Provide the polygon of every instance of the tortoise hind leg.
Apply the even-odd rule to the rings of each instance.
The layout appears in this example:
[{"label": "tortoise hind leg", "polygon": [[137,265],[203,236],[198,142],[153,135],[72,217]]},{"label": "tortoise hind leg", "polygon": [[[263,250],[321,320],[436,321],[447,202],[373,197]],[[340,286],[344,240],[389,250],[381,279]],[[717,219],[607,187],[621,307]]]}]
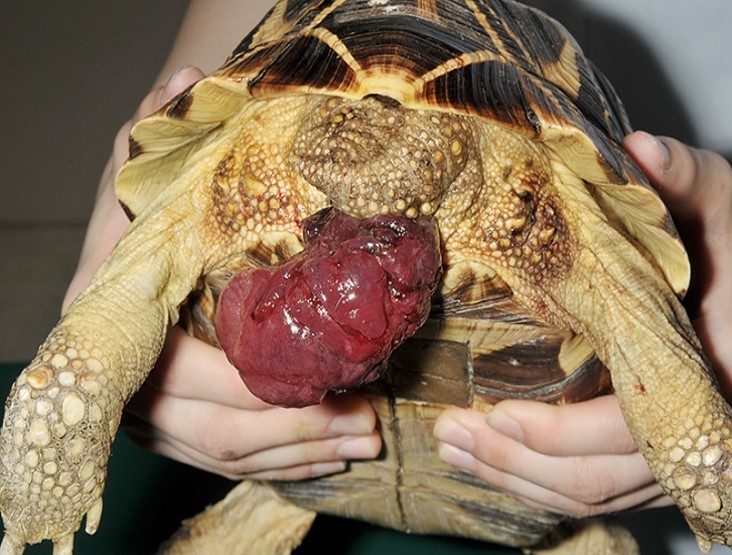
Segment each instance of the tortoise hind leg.
[{"label": "tortoise hind leg", "polygon": [[525,555],[585,555],[589,554],[602,555],[640,555],[638,544],[628,530],[616,522],[603,519],[590,519],[586,520],[566,522],[554,531],[541,546],[524,550]]},{"label": "tortoise hind leg", "polygon": [[[514,227],[513,236],[491,242],[489,218],[481,218],[481,231],[490,253],[484,259],[512,289],[516,300],[543,319],[560,328],[568,328],[584,338],[611,372],[612,384],[632,436],[662,488],[678,504],[704,552],[709,551],[713,542],[732,546],[732,409],[717,388],[715,377],[686,312],[661,269],[638,244],[635,238],[596,202],[596,192],[557,160],[542,169],[534,162],[528,181],[515,184],[516,194],[512,202],[496,200],[485,209],[487,214],[494,210],[499,220]],[[529,215],[516,218],[516,206],[522,207]],[[520,186],[531,189],[521,196]]]},{"label": "tortoise hind leg", "polygon": [[194,553],[201,555],[289,555],[301,542],[309,530],[316,515],[314,511],[303,509],[283,499],[267,484],[245,480],[232,490],[223,500],[184,522],[182,526],[159,550],[159,555],[180,555]]}]

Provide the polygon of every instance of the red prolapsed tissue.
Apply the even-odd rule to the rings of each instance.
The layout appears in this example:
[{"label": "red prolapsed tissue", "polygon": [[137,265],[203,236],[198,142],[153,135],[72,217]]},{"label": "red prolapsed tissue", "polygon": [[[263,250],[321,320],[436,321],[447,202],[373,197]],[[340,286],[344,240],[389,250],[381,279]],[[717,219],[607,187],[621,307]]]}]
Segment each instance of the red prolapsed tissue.
[{"label": "red prolapsed tissue", "polygon": [[431,218],[410,219],[399,215],[381,215],[366,219],[358,219],[328,208],[308,219],[304,226],[305,249],[288,262],[278,267],[252,269],[237,274],[223,291],[218,304],[215,323],[219,342],[251,392],[268,403],[290,407],[300,407],[319,403],[327,392],[349,390],[376,379],[383,370],[390,353],[424,323],[430,311],[430,299],[440,277],[441,263],[437,227]]}]

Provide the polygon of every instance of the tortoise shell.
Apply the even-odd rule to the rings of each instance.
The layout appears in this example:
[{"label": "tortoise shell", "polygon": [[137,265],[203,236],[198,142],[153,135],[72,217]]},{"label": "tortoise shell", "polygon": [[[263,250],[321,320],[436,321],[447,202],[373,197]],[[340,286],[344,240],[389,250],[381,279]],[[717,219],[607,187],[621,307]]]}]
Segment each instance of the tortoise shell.
[{"label": "tortoise shell", "polygon": [[321,94],[354,100],[378,94],[395,100],[407,108],[468,115],[493,122],[551,149],[580,177],[591,185],[606,215],[633,237],[644,251],[662,270],[674,290],[681,295],[688,286],[690,271],[686,254],[665,207],[619,144],[631,128],[623,107],[609,82],[584,55],[573,37],[557,22],[538,10],[513,1],[347,1],[336,2],[280,1],[235,50],[221,68],[186,91],[156,115],[139,123],[130,139],[130,160],[117,185],[119,200],[133,218],[170,184],[169,176],[177,172],[192,149],[216,127],[234,118],[249,101],[296,94]]},{"label": "tortoise shell", "polygon": [[[513,1],[429,0],[358,0],[324,1],[281,0],[235,50],[220,70],[202,80],[132,131],[129,163],[119,178],[118,195],[132,216],[143,211],[170,181],[166,177],[183,166],[190,152],[205,142],[211,130],[235,118],[246,103],[291,95],[315,94],[357,100],[371,96],[386,97],[410,109],[462,115],[488,121],[549,149],[587,184],[610,222],[622,231],[659,267],[674,290],[681,295],[689,282],[689,265],[667,212],[618,143],[631,130],[622,105],[604,76],[584,57],[578,45],[560,24],[538,11]],[[511,289],[497,275],[462,260],[447,266],[427,325],[393,354],[384,378],[366,389],[378,413],[386,449],[377,461],[352,463],[348,473],[313,481],[278,484],[281,494],[302,507],[357,518],[411,532],[455,534],[513,545],[535,545],[562,517],[531,509],[436,460],[431,430],[439,413],[448,405],[486,409],[502,398],[522,398],[571,403],[611,390],[609,375],[583,338],[569,330],[556,328],[513,300]],[[191,297],[185,318],[190,332],[216,345],[213,315],[218,295],[240,266],[229,266],[206,277],[206,286]],[[277,238],[248,251],[249,265],[281,264],[299,249],[297,242]]]},{"label": "tortoise shell", "polygon": [[[679,295],[688,287],[689,269],[686,256],[664,207],[618,143],[631,130],[622,105],[604,76],[585,58],[576,42],[560,24],[538,11],[510,0],[359,0],[323,1],[281,0],[234,51],[221,69],[199,82],[132,131],[129,162],[118,179],[118,197],[133,217],[145,209],[170,182],[168,176],[184,167],[189,154],[206,142],[211,130],[235,118],[246,103],[286,96],[313,94],[356,100],[372,96],[389,98],[408,109],[457,114],[488,121],[549,149],[589,186],[607,218],[627,235],[660,270]],[[525,398],[570,403],[611,390],[609,375],[582,337],[566,329],[558,329],[512,299],[512,290],[495,274],[464,260],[448,264],[427,324],[392,355],[385,377],[366,389],[379,415],[385,448],[379,460],[352,463],[348,473],[312,481],[277,484],[280,493],[301,507],[361,519],[410,532],[455,534],[513,545],[534,545],[562,520],[558,515],[533,510],[436,460],[432,432],[435,419],[447,405],[485,409],[503,398]],[[184,318],[191,332],[216,345],[213,315],[219,294],[240,266],[228,266],[207,276],[204,288],[192,295]],[[299,249],[300,240],[277,238],[249,250],[248,263],[254,266],[283,263]]]}]

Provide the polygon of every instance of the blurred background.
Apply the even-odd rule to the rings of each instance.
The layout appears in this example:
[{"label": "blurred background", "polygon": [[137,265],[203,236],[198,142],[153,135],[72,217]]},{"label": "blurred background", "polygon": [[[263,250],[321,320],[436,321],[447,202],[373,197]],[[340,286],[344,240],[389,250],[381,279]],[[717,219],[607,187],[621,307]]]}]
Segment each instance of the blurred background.
[{"label": "blurred background", "polygon": [[[182,0],[147,0],[59,2],[54,0],[0,1],[0,169],[0,362],[27,362],[58,317],[61,300],[74,270],[98,183],[118,128],[130,117],[150,87],[164,61],[189,2]],[[713,149],[732,159],[732,112],[730,105],[732,86],[732,4],[727,0],[643,0],[527,0],[562,21],[577,38],[590,58],[606,73],[625,102],[634,127],[679,138],[692,145]],[[674,511],[666,510],[626,518],[637,532],[650,531],[642,552],[654,555],[697,553],[689,534],[684,534]]]}]

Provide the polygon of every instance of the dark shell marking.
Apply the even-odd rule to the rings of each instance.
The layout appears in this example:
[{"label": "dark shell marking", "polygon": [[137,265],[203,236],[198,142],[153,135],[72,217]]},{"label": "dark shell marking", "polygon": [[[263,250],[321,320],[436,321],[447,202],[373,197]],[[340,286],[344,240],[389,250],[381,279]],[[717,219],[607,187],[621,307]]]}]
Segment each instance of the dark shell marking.
[{"label": "dark shell marking", "polygon": [[[596,165],[610,184],[648,187],[646,179],[618,143],[631,130],[624,109],[608,81],[582,53],[575,41],[560,24],[538,11],[518,3],[505,1],[351,0],[294,1],[277,3],[264,20],[239,44],[215,77],[243,82],[253,98],[269,98],[283,94],[316,93],[358,99],[371,94],[388,94],[409,108],[441,110],[497,122],[530,139],[551,144],[556,140],[584,141],[580,148],[595,150]],[[162,111],[168,118],[186,118],[197,89],[192,88]],[[657,225],[674,238],[677,234],[669,217],[659,213]],[[145,151],[144,145],[136,145],[134,157]]]},{"label": "dark shell marking", "polygon": [[[614,93],[607,95],[608,83],[583,56],[571,36],[553,20],[523,5],[498,2],[449,2],[428,4],[412,0],[381,2],[345,0],[315,4],[299,1],[280,6],[236,48],[223,70],[227,75],[249,78],[250,92],[257,97],[277,92],[302,90],[348,96],[359,95],[364,80],[379,75],[396,75],[413,89],[415,104],[470,114],[503,122],[536,138],[542,133],[542,122],[577,128],[592,139],[615,182],[625,181],[627,160],[609,140],[618,141],[631,129]],[[460,23],[460,33],[455,33],[455,21]]]}]

